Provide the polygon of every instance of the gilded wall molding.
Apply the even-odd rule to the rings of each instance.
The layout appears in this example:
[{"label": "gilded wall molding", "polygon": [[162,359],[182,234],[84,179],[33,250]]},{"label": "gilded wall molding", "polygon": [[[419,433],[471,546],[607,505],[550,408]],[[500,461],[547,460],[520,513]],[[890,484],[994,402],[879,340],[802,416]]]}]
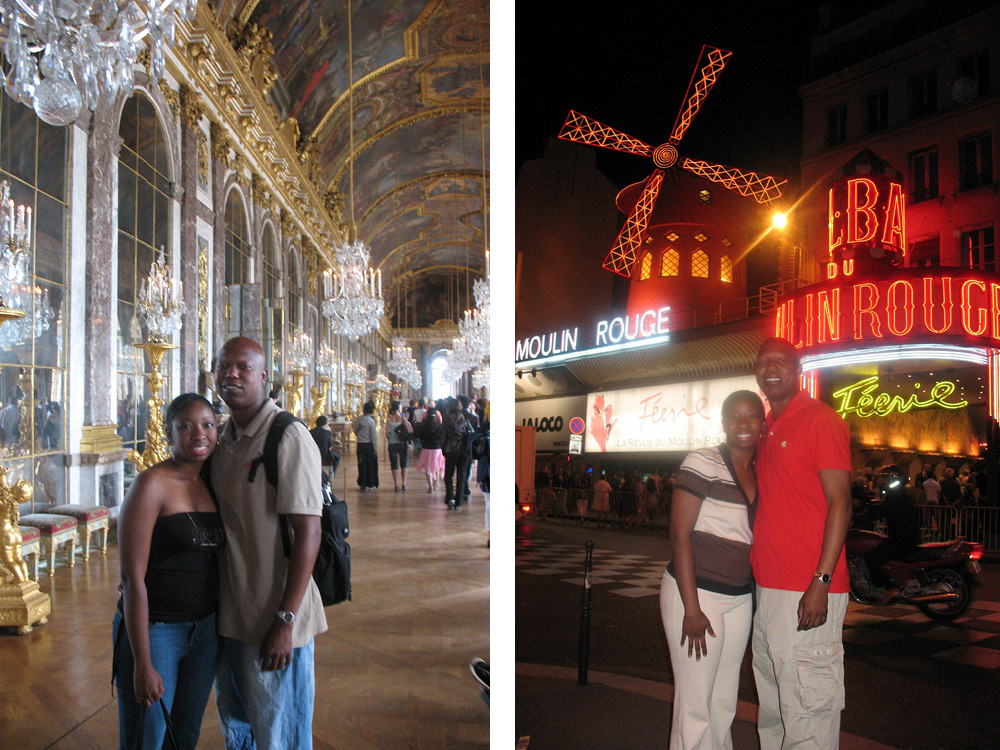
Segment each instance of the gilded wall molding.
[{"label": "gilded wall molding", "polygon": [[175,119],[178,115],[179,103],[179,96],[178,92],[171,88],[166,79],[160,79],[158,82],[159,89],[172,112]]},{"label": "gilded wall molding", "polygon": [[227,133],[223,127],[212,121],[210,129],[211,139],[211,152],[214,159],[228,168],[230,167],[230,156],[231,142]]},{"label": "gilded wall molding", "polygon": [[187,84],[182,84],[180,90],[181,114],[181,120],[182,124],[192,129],[197,129],[201,118],[204,114],[203,104],[200,95]]},{"label": "gilded wall molding", "polygon": [[209,371],[208,346],[209,323],[208,306],[209,297],[208,282],[208,262],[209,242],[200,235],[197,239],[198,245],[197,272],[198,276],[198,350],[199,360],[198,367],[201,372]]},{"label": "gilded wall molding", "polygon": [[195,130],[197,137],[198,184],[201,188],[207,190],[209,186],[208,180],[209,176],[208,159],[209,152],[208,143],[208,139],[204,131],[199,128]]},{"label": "gilded wall molding", "polygon": [[[267,184],[282,214],[290,213],[301,232],[321,248],[330,247],[342,231],[335,217],[328,214],[320,191],[311,179],[312,158],[309,143],[300,137],[294,143],[287,135],[294,130],[291,125],[286,126],[284,136],[274,110],[263,94],[271,83],[269,40],[263,34],[248,27],[241,28],[236,50],[221,26],[211,3],[198,3],[196,19],[191,23],[178,25],[178,55],[168,58],[178,80],[186,80],[203,96],[206,115],[231,137],[229,147],[241,157],[243,165],[257,172]],[[211,155],[228,166],[233,166],[229,160],[220,158],[221,151],[213,128],[211,143]]]}]

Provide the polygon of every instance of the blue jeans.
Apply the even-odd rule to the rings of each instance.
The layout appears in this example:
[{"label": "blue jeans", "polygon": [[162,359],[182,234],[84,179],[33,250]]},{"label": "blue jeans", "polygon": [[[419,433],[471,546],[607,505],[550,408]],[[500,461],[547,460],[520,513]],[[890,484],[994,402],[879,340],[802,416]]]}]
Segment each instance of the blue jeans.
[{"label": "blue jeans", "polygon": [[315,691],[314,666],[314,641],[293,650],[290,664],[282,670],[260,671],[259,644],[247,644],[237,640],[220,636],[220,655],[216,678],[216,702],[227,750],[312,750],[312,722]]},{"label": "blue jeans", "polygon": [[[150,623],[149,640],[152,665],[161,676],[164,686],[163,702],[169,712],[178,747],[182,750],[196,748],[205,711],[213,680],[218,649],[215,613],[199,621],[178,623]],[[161,708],[157,703],[148,708],[136,702],[133,683],[134,661],[130,643],[121,612],[116,611],[113,623],[120,730],[119,750],[133,750],[140,747],[144,750],[160,750],[166,729]]]}]

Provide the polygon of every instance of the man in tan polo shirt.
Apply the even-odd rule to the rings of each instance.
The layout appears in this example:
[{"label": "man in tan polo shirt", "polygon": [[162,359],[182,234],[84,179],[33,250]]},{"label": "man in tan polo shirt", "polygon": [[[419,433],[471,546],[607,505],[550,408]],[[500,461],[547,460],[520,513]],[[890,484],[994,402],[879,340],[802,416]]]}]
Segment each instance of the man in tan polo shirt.
[{"label": "man in tan polo shirt", "polygon": [[[328,629],[321,599],[311,574],[319,548],[322,499],[320,480],[321,465],[318,448],[304,425],[294,422],[285,432],[278,447],[278,489],[268,483],[263,466],[258,466],[251,483],[248,467],[262,455],[267,432],[280,409],[267,397],[264,353],[259,344],[245,337],[228,340],[218,354],[215,377],[220,396],[232,411],[211,462],[211,477],[228,541],[220,562],[219,657],[216,679],[216,701],[227,749],[254,747],[264,750],[307,750],[312,747],[311,727],[315,692],[314,671],[314,637]],[[278,515],[287,515],[294,535],[289,558],[284,556]]]}]

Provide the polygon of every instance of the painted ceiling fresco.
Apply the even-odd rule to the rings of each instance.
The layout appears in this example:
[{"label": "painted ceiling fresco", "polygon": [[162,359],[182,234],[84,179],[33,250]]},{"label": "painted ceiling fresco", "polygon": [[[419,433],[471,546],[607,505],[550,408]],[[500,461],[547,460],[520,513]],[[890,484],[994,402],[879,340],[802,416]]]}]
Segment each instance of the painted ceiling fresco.
[{"label": "painted ceiling fresco", "polygon": [[344,218],[356,220],[360,237],[372,246],[372,264],[382,268],[386,305],[395,326],[422,327],[444,318],[454,320],[472,304],[471,281],[485,274],[485,209],[489,196],[489,0],[350,0],[350,21],[348,25],[348,0],[216,0],[215,8],[223,28],[238,19],[265,27],[272,33],[273,61],[279,74],[269,96],[282,118],[296,118],[302,136],[314,140],[313,178],[323,191],[342,196]]}]

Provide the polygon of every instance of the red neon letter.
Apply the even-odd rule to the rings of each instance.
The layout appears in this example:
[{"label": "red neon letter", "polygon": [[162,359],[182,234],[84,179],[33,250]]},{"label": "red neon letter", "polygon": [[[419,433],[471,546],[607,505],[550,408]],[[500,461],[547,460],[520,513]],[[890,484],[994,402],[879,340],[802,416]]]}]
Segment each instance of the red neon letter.
[{"label": "red neon letter", "polygon": [[840,326],[840,288],[829,291],[822,291],[818,293],[818,324],[819,328],[818,339],[820,343],[839,341],[841,337]]},{"label": "red neon letter", "polygon": [[899,248],[905,255],[905,221],[904,198],[901,187],[898,183],[890,183],[889,195],[887,201],[882,237],[882,242]]},{"label": "red neon letter", "polygon": [[[835,212],[834,201],[834,191],[831,187],[828,194],[829,196],[828,219],[829,249],[831,254],[838,247],[842,244],[842,230],[838,231],[835,230],[835,218],[839,216],[839,212]],[[837,221],[837,230],[842,226],[842,221]]]},{"label": "red neon letter", "polygon": [[994,283],[990,283],[991,301],[992,337],[996,339],[1000,338],[1000,284]]},{"label": "red neon letter", "polygon": [[862,322],[865,316],[870,319],[870,334],[875,337],[882,338],[879,316],[874,312],[879,300],[878,289],[875,284],[866,282],[854,285],[854,339],[857,340],[866,337],[862,331]]},{"label": "red neon letter", "polygon": [[[913,300],[914,294],[911,281],[897,280],[890,285],[887,291],[887,326],[892,333],[897,336],[905,336],[912,330],[914,323],[914,305]],[[901,311],[903,315],[903,323],[900,327],[896,325],[897,314]],[[900,300],[900,291],[902,296]]]},{"label": "red neon letter", "polygon": [[[870,241],[874,238],[877,226],[877,219],[875,213],[872,209],[876,204],[878,197],[877,187],[874,182],[866,178],[854,178],[848,181],[847,232],[847,243],[852,244]],[[866,202],[862,206],[858,202],[858,187],[863,184],[866,188]],[[862,234],[859,224],[860,215],[864,215],[866,221],[864,233]]]},{"label": "red neon letter", "polygon": [[941,300],[938,304],[942,311],[941,315],[942,321],[941,327],[935,327],[933,321],[935,304],[933,288],[935,279],[931,277],[924,277],[923,282],[924,306],[924,324],[928,331],[939,334],[946,333],[951,326],[953,318],[952,277],[941,277]]},{"label": "red neon letter", "polygon": [[805,346],[812,346],[815,342],[816,323],[817,323],[815,306],[815,295],[810,293],[805,296],[805,300],[806,308],[804,320],[805,332]]},{"label": "red neon letter", "polygon": [[854,258],[847,260],[843,260],[843,276],[852,276],[854,272]]},{"label": "red neon letter", "polygon": [[[986,332],[988,323],[987,318],[987,309],[982,302],[974,309],[972,299],[972,288],[976,287],[981,293],[985,294],[986,290],[985,282],[973,279],[969,279],[962,283],[961,297],[962,319],[962,325],[965,332],[972,336],[983,336]],[[974,329],[972,319],[973,311],[977,313],[977,322]]]},{"label": "red neon letter", "polygon": [[836,263],[831,262],[827,264],[827,278],[830,280],[836,278],[838,271],[838,267]]}]

